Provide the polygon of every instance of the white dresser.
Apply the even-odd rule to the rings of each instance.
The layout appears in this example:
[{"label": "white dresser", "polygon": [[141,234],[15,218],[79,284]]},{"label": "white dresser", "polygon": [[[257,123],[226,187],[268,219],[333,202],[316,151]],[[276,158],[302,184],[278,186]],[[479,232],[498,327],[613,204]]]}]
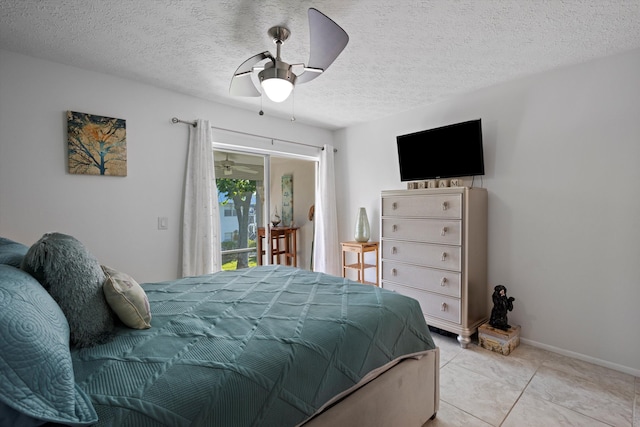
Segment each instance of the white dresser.
[{"label": "white dresser", "polygon": [[432,189],[385,191],[381,192],[381,275],[383,288],[409,296],[418,300],[429,325],[457,334],[460,345],[465,348],[480,325],[488,320],[489,314],[488,302],[490,297],[487,284],[487,191],[482,188],[451,187]]}]

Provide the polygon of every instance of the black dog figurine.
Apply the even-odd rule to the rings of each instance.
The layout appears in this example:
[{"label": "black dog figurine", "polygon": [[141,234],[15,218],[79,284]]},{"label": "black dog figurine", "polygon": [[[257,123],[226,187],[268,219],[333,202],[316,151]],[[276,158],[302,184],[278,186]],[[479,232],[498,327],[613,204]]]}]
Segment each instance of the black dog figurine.
[{"label": "black dog figurine", "polygon": [[492,297],[494,305],[492,309],[489,325],[497,329],[506,330],[510,328],[507,317],[507,311],[513,311],[513,301],[516,299],[512,297],[507,297],[507,290],[505,286],[501,285],[496,285]]}]

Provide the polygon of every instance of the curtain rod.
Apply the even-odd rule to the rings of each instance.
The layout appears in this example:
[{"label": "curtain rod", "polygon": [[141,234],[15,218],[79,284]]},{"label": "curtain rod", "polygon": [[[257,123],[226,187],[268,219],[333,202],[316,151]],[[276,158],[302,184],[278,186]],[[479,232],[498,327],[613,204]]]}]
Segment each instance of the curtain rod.
[{"label": "curtain rod", "polygon": [[[320,147],[313,145],[299,142],[295,141],[287,140],[276,138],[272,138],[250,133],[213,126],[210,128],[215,129],[244,135],[249,136],[256,137],[273,141],[277,141],[294,144],[310,147],[317,148],[324,150],[324,147]],[[173,124],[180,123],[187,124],[197,128],[197,121],[187,121],[183,120],[173,117],[171,120]],[[334,149],[334,153],[338,151],[335,147]]]}]

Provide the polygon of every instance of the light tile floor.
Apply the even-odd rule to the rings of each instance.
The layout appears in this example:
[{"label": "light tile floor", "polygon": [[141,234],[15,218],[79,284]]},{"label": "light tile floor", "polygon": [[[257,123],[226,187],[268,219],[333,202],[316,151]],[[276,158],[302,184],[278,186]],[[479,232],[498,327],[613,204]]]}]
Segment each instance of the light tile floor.
[{"label": "light tile floor", "polygon": [[523,343],[507,357],[472,344],[466,349],[461,349],[455,338],[432,333],[435,342],[440,348],[440,407],[435,420],[427,423],[427,427],[466,427],[485,426],[519,427],[536,426],[595,426],[640,427],[640,378],[527,345]]}]

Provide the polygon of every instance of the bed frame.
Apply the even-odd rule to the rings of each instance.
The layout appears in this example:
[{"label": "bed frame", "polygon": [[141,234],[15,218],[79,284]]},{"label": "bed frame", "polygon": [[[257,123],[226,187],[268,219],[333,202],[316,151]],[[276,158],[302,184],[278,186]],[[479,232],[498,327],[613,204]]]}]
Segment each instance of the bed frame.
[{"label": "bed frame", "polygon": [[413,426],[418,427],[435,418],[439,405],[439,348],[427,351],[420,359],[412,358],[404,360],[344,397],[301,425],[305,427],[326,427],[360,425],[371,427]]}]

